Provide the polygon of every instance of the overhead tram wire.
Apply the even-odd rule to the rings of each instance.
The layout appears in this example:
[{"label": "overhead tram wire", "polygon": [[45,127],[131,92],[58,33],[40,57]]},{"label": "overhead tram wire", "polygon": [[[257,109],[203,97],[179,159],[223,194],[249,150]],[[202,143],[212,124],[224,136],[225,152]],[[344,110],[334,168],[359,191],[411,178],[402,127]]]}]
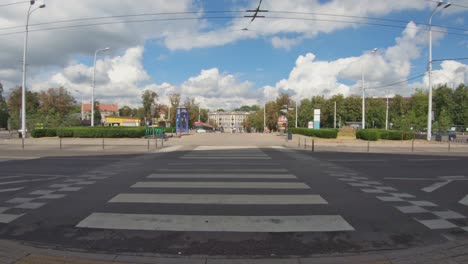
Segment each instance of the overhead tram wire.
[{"label": "overhead tram wire", "polygon": [[[357,16],[351,15],[335,14],[325,13],[307,12],[285,11],[269,11],[270,13],[289,14],[307,15],[326,16],[337,17],[356,18],[360,19],[373,20],[391,22],[398,23],[407,24],[411,21],[393,19],[381,18],[373,17]],[[467,31],[468,29],[452,27],[437,25],[433,24],[432,26],[435,27],[439,27],[443,28],[456,30],[461,31]],[[421,25],[430,26],[429,24],[420,22],[415,22],[416,24]]]},{"label": "overhead tram wire", "polygon": [[[419,75],[418,75],[402,81],[400,81],[393,83],[380,86],[367,88],[368,89],[379,89],[388,87],[403,83],[416,79],[422,77],[426,75],[426,73],[424,73]],[[437,59],[433,60],[433,62],[450,61],[457,61],[468,60],[468,57],[463,57],[461,58],[455,58]]]},{"label": "overhead tram wire", "polygon": [[[454,3],[450,3],[452,7],[453,6],[454,6],[468,9],[468,6],[466,6]],[[427,2],[439,3],[439,0],[424,0]]]},{"label": "overhead tram wire", "polygon": [[[53,30],[59,29],[74,28],[94,26],[107,25],[117,24],[134,23],[152,22],[163,21],[180,21],[189,20],[212,19],[225,19],[244,18],[244,16],[217,16],[213,17],[190,17],[168,18],[145,19],[139,20],[132,20],[116,21],[95,23],[83,24],[72,25],[56,27],[37,29],[30,30],[30,32],[48,31]],[[391,28],[405,29],[409,27],[405,26],[367,22],[352,21],[342,20],[322,19],[314,18],[305,18],[274,16],[269,16],[264,19],[275,19],[294,20],[313,21],[332,22],[336,23],[355,24],[375,26]],[[433,32],[445,33],[451,35],[468,36],[466,33],[462,34],[463,33],[448,32],[440,30],[432,29],[432,33]],[[24,33],[24,31],[18,31],[16,32],[0,33],[0,36],[11,35],[17,34]],[[12,29],[10,28],[0,28],[1,30]],[[420,29],[425,31],[429,31],[429,29]],[[229,11],[232,12],[244,12],[242,11]],[[47,22],[49,25],[55,22]],[[144,16],[142,15],[131,15],[134,16]],[[218,12],[225,12],[223,11],[215,11]],[[415,30],[419,28],[414,27]],[[190,12],[193,13],[199,13],[197,12]],[[93,20],[88,18],[87,20]]]},{"label": "overhead tram wire", "polygon": [[0,7],[2,7],[14,5],[21,4],[29,2],[30,1],[22,1],[18,2],[14,2],[5,4],[0,4]]},{"label": "overhead tram wire", "polygon": [[393,83],[380,86],[374,87],[370,87],[365,89],[379,89],[393,86],[398,84],[405,83],[418,78],[422,77],[426,75],[426,73],[425,73],[418,75],[405,80],[400,81]]},{"label": "overhead tram wire", "polygon": [[[243,13],[246,11],[229,11],[215,10],[213,11],[208,11],[200,12],[196,11],[174,12],[170,12],[146,13],[136,14],[124,15],[102,16],[94,17],[80,18],[64,20],[60,20],[48,22],[38,23],[28,25],[30,26],[37,26],[54,24],[74,22],[84,21],[97,20],[111,19],[116,18],[137,17],[152,16],[173,15],[177,15],[200,14],[204,14],[227,13]],[[24,24],[19,26],[9,27],[4,28],[0,28],[0,30],[5,30],[19,28],[24,28]]]}]

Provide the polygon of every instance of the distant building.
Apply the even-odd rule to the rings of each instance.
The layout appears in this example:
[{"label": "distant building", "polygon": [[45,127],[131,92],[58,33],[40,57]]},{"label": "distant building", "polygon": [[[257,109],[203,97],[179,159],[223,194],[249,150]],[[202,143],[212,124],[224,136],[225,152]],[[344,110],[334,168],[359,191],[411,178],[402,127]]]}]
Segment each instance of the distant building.
[{"label": "distant building", "polygon": [[244,127],[245,122],[250,114],[249,112],[240,112],[237,111],[233,112],[213,112],[208,114],[209,119],[215,126],[215,128],[223,128],[224,132],[239,133],[244,132],[245,128]]},{"label": "distant building", "polygon": [[[98,105],[101,116],[101,122],[102,124],[106,123],[106,117],[113,116],[119,116],[118,104],[96,104]],[[91,120],[91,104],[87,104],[86,103],[82,104],[82,120]]]}]

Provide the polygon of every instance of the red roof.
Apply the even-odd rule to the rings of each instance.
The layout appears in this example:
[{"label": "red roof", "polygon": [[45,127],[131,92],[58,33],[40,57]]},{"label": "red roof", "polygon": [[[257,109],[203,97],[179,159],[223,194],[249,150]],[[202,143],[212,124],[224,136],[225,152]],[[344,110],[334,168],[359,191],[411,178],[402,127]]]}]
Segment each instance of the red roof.
[{"label": "red roof", "polygon": [[[114,104],[97,104],[101,112],[118,112],[118,105]],[[83,104],[83,111],[86,112],[91,111],[91,104]]]}]

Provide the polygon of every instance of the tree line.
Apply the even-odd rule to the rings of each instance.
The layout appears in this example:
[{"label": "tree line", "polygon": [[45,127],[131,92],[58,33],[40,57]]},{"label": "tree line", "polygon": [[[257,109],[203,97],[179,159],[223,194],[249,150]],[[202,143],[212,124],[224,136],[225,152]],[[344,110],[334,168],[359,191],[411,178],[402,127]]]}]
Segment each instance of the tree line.
[{"label": "tree line", "polygon": [[[66,88],[62,87],[57,87],[38,92],[28,90],[26,93],[26,114],[27,128],[30,130],[38,126],[47,128],[66,127],[78,126],[82,125],[81,114],[81,102],[78,102]],[[202,122],[207,122],[208,118],[208,109],[200,108],[200,104],[196,102],[195,98],[188,98],[183,102],[181,102],[181,95],[176,93],[170,96],[170,106],[158,102],[159,97],[156,92],[149,90],[144,90],[141,95],[141,106],[133,108],[128,106],[124,106],[119,109],[119,115],[126,117],[136,117],[140,119],[143,126],[148,121],[152,122],[153,118],[160,118],[162,113],[166,114],[165,120],[170,111],[170,123],[174,126],[178,106],[188,108],[190,115],[190,126],[193,126],[194,122],[198,121],[199,115]],[[8,128],[12,130],[18,130],[21,125],[21,110],[22,90],[20,85],[13,89],[7,99],[4,95],[3,85],[0,82],[0,128]],[[95,100],[95,124],[100,124],[101,116],[99,106],[99,102]]]},{"label": "tree line", "polygon": [[[27,128],[32,129],[38,124],[44,127],[53,127],[76,126],[81,125],[81,106],[65,87],[57,87],[38,92],[27,91],[26,96]],[[334,106],[336,101],[337,127],[345,126],[347,122],[361,122],[362,99],[359,95],[344,96],[340,94],[327,99],[323,96],[315,96],[303,99],[297,103],[298,127],[307,127],[309,121],[313,121],[314,109],[321,109],[321,126],[325,128],[334,128]],[[177,107],[186,107],[189,112],[189,123],[191,127],[200,117],[200,121],[207,123],[209,110],[201,107],[195,98],[187,98],[181,103],[181,96],[178,92],[169,96],[170,104],[166,105],[159,102],[159,96],[155,91],[146,90],[141,93],[141,106],[134,108],[125,105],[119,109],[119,116],[135,117],[139,118],[143,125],[154,118],[160,118],[162,113],[170,115],[170,123],[174,127]],[[444,84],[434,89],[433,97],[434,129],[445,130],[455,125],[464,130],[468,125],[468,86],[461,84],[455,90]],[[424,131],[427,125],[428,99],[428,92],[418,90],[409,97],[397,95],[389,99],[389,121],[392,129]],[[244,125],[247,129],[254,129],[258,131],[263,131],[263,121],[264,109],[266,114],[266,125],[269,130],[276,130],[277,120],[285,104],[289,106],[288,114],[290,127],[295,127],[296,109],[296,103],[288,94],[281,94],[273,101],[268,102],[263,106],[244,106],[234,109],[251,113]],[[21,92],[21,87],[16,87],[5,99],[3,87],[0,82],[0,128],[20,129]],[[386,98],[366,98],[366,128],[385,128]],[[99,123],[100,116],[98,104],[96,101],[95,122]]]},{"label": "tree line", "polygon": [[[336,127],[343,127],[348,122],[362,122],[362,96],[354,95],[345,97],[340,94],[327,99],[323,96],[315,96],[297,101],[297,119],[298,127],[308,127],[308,122],[314,120],[314,109],[321,109],[321,127],[328,128],[334,128],[334,110],[336,101]],[[445,85],[439,86],[433,90],[433,129],[438,130],[446,130],[456,125],[459,130],[468,128],[468,86],[461,84],[455,90]],[[391,129],[425,131],[427,126],[428,102],[428,92],[418,90],[409,97],[397,95],[389,99],[389,123]],[[289,107],[288,113],[289,127],[294,127],[296,120],[296,103],[289,95],[282,93],[273,101],[268,102],[260,109],[250,114],[250,118],[245,123],[245,128],[263,131],[264,109],[266,118],[266,127],[270,130],[276,130],[278,115],[285,115],[281,110],[285,110],[285,104]],[[386,98],[366,98],[366,128],[385,128],[386,114]]]}]

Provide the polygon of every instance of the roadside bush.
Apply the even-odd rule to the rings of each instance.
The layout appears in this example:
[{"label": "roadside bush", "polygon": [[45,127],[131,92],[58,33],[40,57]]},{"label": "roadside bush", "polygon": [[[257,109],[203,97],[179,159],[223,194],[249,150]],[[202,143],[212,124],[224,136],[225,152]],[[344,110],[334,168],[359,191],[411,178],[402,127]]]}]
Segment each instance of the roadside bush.
[{"label": "roadside bush", "polygon": [[338,134],[338,130],[336,129],[318,129],[298,128],[290,128],[289,131],[293,134],[297,134],[314,137],[323,138],[337,138]]},{"label": "roadside bush", "polygon": [[356,138],[359,139],[365,140],[376,141],[380,139],[391,140],[411,140],[415,138],[415,133],[410,131],[389,130],[367,129],[361,129],[356,132]]},{"label": "roadside bush", "polygon": [[31,131],[31,135],[33,138],[50,137],[56,137],[57,135],[57,130],[55,129],[45,128],[47,129],[34,129]]},{"label": "roadside bush", "polygon": [[379,130],[363,129],[356,131],[356,138],[359,139],[372,141],[376,141],[381,138],[380,137],[381,134]]},{"label": "roadside bush", "polygon": [[56,136],[64,138],[72,138],[70,137],[79,138],[140,138],[145,136],[145,127],[66,127],[68,128],[48,129],[41,129],[32,133],[34,138],[35,137]]}]

